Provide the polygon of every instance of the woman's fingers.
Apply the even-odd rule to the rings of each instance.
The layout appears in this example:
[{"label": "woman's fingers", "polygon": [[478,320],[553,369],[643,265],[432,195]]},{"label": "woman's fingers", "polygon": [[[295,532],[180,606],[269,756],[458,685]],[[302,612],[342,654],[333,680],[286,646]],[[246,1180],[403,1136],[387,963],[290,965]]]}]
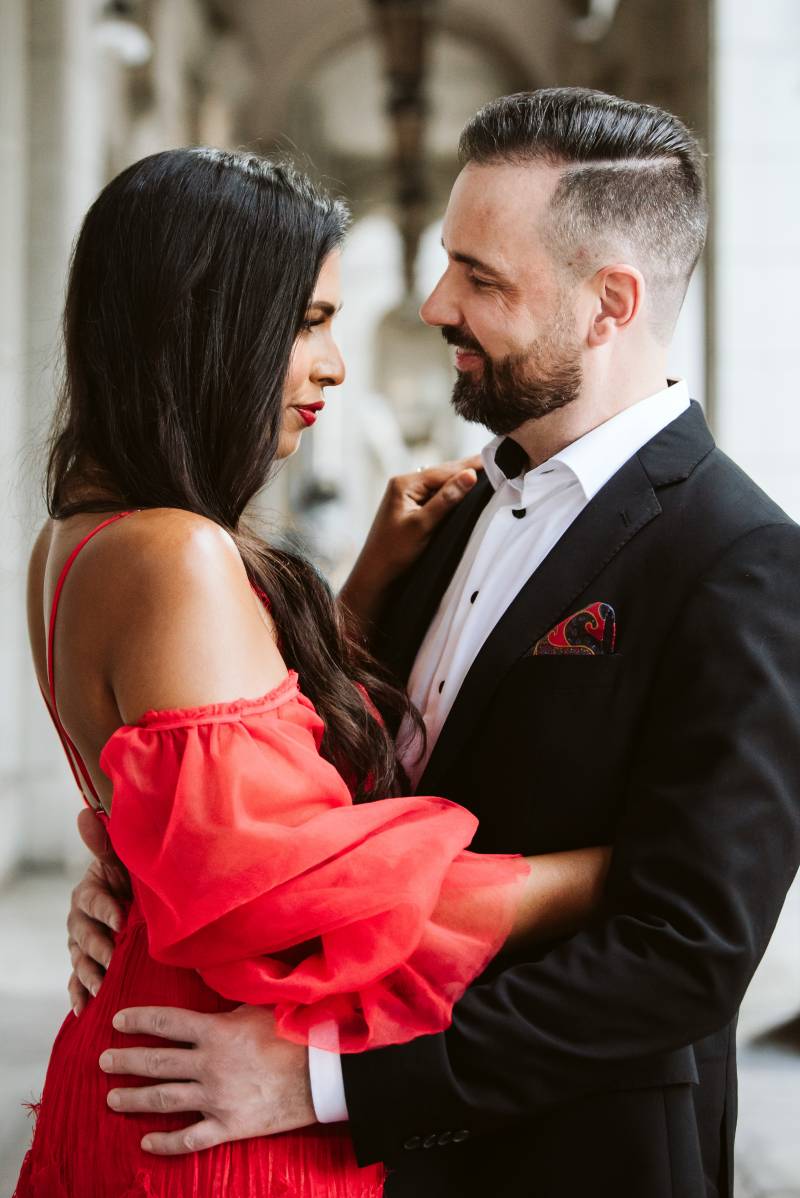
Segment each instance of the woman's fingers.
[{"label": "woman's fingers", "polygon": [[459,471],[447,479],[431,497],[421,510],[420,519],[428,530],[433,529],[452,508],[456,506],[475,485],[477,481],[477,472],[470,467]]},{"label": "woman's fingers", "polygon": [[402,476],[396,480],[406,492],[412,491],[421,498],[437,493],[448,481],[466,470],[473,470],[476,474],[483,469],[483,462],[479,455],[462,459],[449,461],[419,470],[414,474],[407,476]]}]

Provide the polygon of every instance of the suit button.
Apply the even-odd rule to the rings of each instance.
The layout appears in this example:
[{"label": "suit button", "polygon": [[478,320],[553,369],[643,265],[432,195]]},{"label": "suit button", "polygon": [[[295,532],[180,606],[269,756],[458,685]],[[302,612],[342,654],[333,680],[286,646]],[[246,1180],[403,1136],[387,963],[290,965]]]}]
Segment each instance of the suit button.
[{"label": "suit button", "polygon": [[420,1136],[416,1135],[409,1138],[404,1144],[404,1149],[409,1150],[413,1150],[417,1149],[421,1146],[422,1140]]},{"label": "suit button", "polygon": [[425,1138],[422,1144],[423,1148],[427,1149],[432,1147],[436,1145],[438,1141],[438,1133],[433,1133]]},{"label": "suit button", "polygon": [[454,1134],[450,1131],[446,1131],[440,1135],[438,1139],[438,1146],[444,1146],[449,1144]]},{"label": "suit button", "polygon": [[471,1133],[466,1129],[459,1129],[452,1134],[452,1141],[455,1143],[460,1143],[468,1139]]}]

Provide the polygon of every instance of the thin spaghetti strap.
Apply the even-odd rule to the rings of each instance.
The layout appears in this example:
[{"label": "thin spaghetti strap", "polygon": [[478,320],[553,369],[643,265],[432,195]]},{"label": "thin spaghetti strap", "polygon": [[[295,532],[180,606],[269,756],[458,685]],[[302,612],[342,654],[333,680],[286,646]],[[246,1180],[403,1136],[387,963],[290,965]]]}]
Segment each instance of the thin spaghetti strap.
[{"label": "thin spaghetti strap", "polygon": [[88,800],[81,784],[82,778],[94,799],[100,804],[100,799],[87,768],[80,754],[66,731],[59,715],[56,697],[55,649],[55,635],[57,612],[65,582],[70,570],[81,551],[97,534],[110,525],[132,514],[131,510],[116,513],[91,530],[74,548],[67,559],[58,578],[51,607],[48,631],[46,654],[47,673],[50,699],[46,704],[61,741],[77,784],[85,803],[92,809],[96,810]]}]

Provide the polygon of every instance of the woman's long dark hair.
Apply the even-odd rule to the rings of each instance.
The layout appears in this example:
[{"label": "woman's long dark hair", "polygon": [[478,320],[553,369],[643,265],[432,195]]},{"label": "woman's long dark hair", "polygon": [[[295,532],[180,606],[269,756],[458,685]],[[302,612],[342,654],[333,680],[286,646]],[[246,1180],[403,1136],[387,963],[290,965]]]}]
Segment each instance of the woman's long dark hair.
[{"label": "woman's long dark hair", "polygon": [[[205,149],[180,149],[155,154],[129,167],[107,185],[88,212],[73,254],[64,315],[65,372],[54,425],[47,475],[48,510],[55,520],[93,510],[170,507],[199,513],[227,529],[236,540],[252,582],[269,596],[283,654],[326,724],[322,750],[354,786],[356,798],[381,798],[402,788],[391,735],[410,706],[406,697],[348,631],[325,581],[308,560],[260,540],[242,521],[246,507],[267,481],[275,461],[281,427],[283,393],[291,355],[325,258],[341,244],[348,222],[348,210],[291,167],[248,154]],[[358,685],[366,687],[386,724],[373,717]]]}]

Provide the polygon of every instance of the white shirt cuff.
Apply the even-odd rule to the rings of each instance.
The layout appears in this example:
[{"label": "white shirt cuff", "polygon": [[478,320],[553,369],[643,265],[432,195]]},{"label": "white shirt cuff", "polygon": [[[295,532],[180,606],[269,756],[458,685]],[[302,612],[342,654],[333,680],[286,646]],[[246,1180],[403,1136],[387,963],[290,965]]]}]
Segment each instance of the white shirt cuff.
[{"label": "white shirt cuff", "polygon": [[[335,1123],[348,1121],[349,1117],[345,1095],[340,1053],[309,1046],[308,1051],[309,1072],[312,1101],[318,1123]],[[333,1032],[332,1040],[336,1043],[335,1024],[325,1025],[326,1032]]]}]

